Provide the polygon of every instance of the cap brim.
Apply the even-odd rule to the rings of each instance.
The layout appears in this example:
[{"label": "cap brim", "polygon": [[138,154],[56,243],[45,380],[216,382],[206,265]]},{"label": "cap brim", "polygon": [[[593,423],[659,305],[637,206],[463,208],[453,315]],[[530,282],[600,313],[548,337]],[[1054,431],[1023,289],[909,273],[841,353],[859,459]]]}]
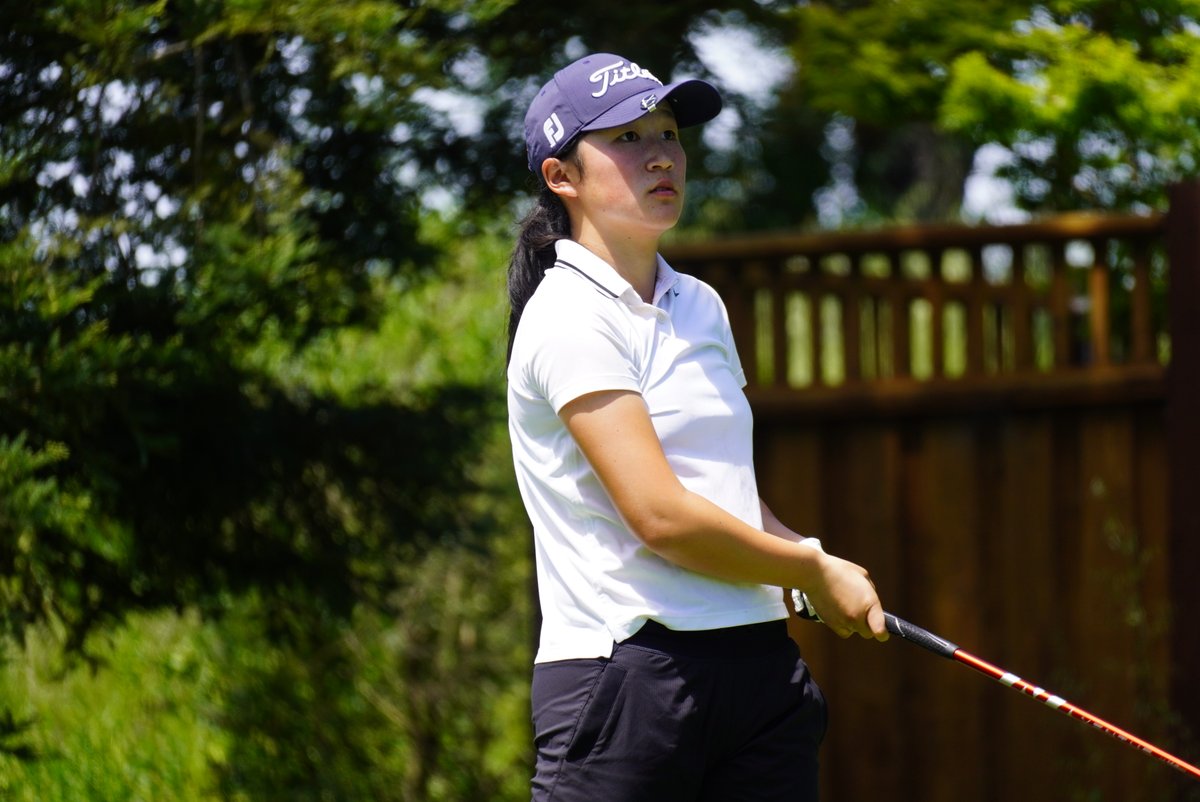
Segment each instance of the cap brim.
[{"label": "cap brim", "polygon": [[[688,79],[665,86],[655,93],[659,104],[669,102],[679,127],[684,128],[704,123],[716,117],[722,109],[722,101],[719,92],[708,82],[697,79]],[[580,131],[591,131],[625,125],[639,118],[651,110],[644,105],[645,94],[637,94],[621,101],[582,127]]]}]

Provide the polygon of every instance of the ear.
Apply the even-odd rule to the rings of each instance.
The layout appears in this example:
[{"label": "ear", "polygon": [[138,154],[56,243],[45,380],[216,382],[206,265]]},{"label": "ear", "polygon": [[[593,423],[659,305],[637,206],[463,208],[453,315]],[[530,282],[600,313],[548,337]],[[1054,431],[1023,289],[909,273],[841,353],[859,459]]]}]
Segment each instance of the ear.
[{"label": "ear", "polygon": [[571,162],[552,157],[544,160],[541,166],[542,175],[547,187],[557,195],[564,198],[569,197],[577,197],[577,184],[580,177],[578,168]]}]

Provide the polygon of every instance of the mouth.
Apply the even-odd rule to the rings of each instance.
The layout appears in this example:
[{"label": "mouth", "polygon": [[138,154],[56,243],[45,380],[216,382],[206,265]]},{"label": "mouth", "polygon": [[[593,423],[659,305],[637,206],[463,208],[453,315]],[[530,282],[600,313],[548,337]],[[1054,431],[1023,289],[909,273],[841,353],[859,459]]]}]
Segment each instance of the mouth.
[{"label": "mouth", "polygon": [[651,188],[649,194],[655,197],[675,197],[679,194],[675,186],[671,181],[665,179],[660,181]]}]

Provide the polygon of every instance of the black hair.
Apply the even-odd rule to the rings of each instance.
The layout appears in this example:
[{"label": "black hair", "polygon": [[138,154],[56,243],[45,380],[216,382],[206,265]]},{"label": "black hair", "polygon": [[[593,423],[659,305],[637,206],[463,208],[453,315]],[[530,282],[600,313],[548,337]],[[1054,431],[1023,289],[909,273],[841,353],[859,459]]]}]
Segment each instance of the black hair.
[{"label": "black hair", "polygon": [[[520,223],[517,239],[507,270],[507,289],[510,306],[506,365],[511,358],[514,339],[524,307],[540,283],[546,271],[552,267],[556,258],[555,242],[571,236],[571,224],[564,202],[542,182],[534,207]],[[556,158],[572,162],[582,175],[582,164],[573,142]]]}]

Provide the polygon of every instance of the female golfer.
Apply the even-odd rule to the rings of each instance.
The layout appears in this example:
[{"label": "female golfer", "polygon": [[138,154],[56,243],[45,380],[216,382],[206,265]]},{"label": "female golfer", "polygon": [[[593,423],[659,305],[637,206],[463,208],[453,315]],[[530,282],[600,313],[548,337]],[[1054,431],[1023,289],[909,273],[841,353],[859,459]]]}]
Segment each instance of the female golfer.
[{"label": "female golfer", "polygon": [[712,85],[693,79],[664,85],[640,65],[613,54],[593,54],[560,69],[533,100],[524,122],[528,165],[543,186],[536,206],[524,222],[509,267],[510,318],[508,380],[509,423],[518,483],[534,529],[542,624],[531,689],[537,755],[532,799],[566,802],[809,800],[817,797],[817,750],[826,726],[824,701],[787,633],[782,588],[803,589],[826,624],[840,635],[887,639],[883,610],[865,569],[821,551],[782,524],[759,498],[752,460],[752,417],[742,390],[745,382],[723,304],[709,285],[673,270],[657,252],[660,237],[678,222],[685,197],[686,159],[677,131],[713,119],[722,103]]}]

